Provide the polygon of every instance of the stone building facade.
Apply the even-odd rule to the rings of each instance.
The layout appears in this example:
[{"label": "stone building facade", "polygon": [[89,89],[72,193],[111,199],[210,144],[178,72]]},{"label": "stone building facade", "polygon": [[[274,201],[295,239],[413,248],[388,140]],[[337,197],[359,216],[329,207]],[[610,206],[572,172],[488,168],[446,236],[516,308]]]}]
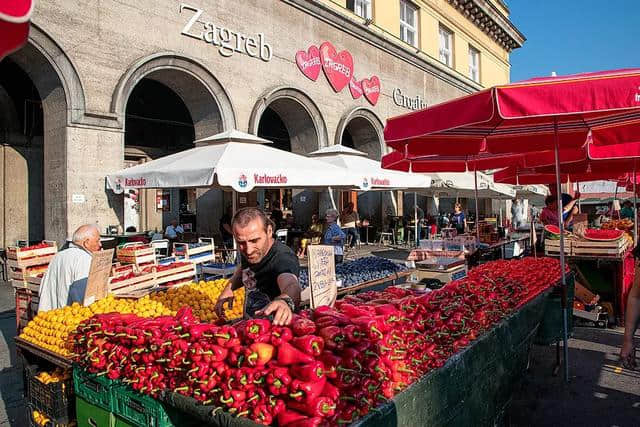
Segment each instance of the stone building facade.
[{"label": "stone building facade", "polygon": [[[378,160],[385,151],[382,132],[386,118],[482,89],[480,84],[403,42],[392,34],[354,14],[338,2],[315,0],[128,1],[108,2],[54,0],[36,3],[28,45],[0,63],[0,139],[0,248],[20,239],[50,239],[63,241],[80,223],[97,222],[102,229],[108,225],[125,225],[125,197],[106,190],[105,175],[129,165],[192,146],[193,140],[232,128],[273,138],[285,149],[304,154],[332,144],[346,143]],[[219,190],[199,190],[190,195],[168,190],[169,210],[158,209],[160,192],[148,190],[132,196],[133,207],[139,210],[136,226],[145,229],[160,228],[184,206],[196,211],[196,230],[205,234],[217,234],[218,222],[227,200]],[[351,53],[354,77],[367,80],[372,91],[378,77],[380,91],[377,102],[352,96],[348,86],[337,93],[321,70],[316,81],[304,75],[296,62],[296,53],[329,41],[338,51]],[[324,203],[322,194],[293,193],[300,215],[306,217]],[[508,53],[513,47],[490,37],[479,26],[470,24],[483,38],[478,43]],[[380,217],[391,198],[383,194],[362,201]],[[450,2],[438,1],[451,14],[461,14],[457,19],[474,23]]]}]

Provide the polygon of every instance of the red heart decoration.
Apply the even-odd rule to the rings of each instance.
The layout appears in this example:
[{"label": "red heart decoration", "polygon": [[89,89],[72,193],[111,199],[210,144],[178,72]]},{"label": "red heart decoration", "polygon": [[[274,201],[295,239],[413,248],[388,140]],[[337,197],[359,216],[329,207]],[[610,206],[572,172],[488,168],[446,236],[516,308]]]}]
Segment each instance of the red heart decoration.
[{"label": "red heart decoration", "polygon": [[320,57],[324,73],[335,92],[339,92],[349,83],[353,75],[353,59],[351,55],[348,51],[344,50],[337,54],[335,47],[329,42],[323,42],[320,47]]},{"label": "red heart decoration", "polygon": [[365,98],[373,105],[376,105],[381,91],[380,79],[376,76],[372,76],[370,79],[364,78],[361,82]]},{"label": "red heart decoration", "polygon": [[298,67],[304,75],[313,81],[316,81],[319,75],[321,67],[320,56],[318,47],[313,45],[308,48],[308,51],[301,50],[296,53],[296,63]]},{"label": "red heart decoration", "polygon": [[353,99],[357,99],[363,95],[363,88],[361,82],[358,82],[354,75],[349,83],[349,88]]}]

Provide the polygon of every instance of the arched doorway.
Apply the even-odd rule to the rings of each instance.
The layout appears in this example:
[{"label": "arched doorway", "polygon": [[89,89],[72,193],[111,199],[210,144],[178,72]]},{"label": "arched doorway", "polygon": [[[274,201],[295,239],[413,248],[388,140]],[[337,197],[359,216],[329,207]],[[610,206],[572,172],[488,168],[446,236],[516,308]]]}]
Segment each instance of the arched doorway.
[{"label": "arched doorway", "polygon": [[[317,106],[304,94],[296,89],[285,88],[270,91],[261,97],[261,101],[255,107],[251,117],[249,131],[273,142],[276,148],[304,155],[326,145],[326,127]],[[296,225],[305,228],[310,224],[312,214],[318,212],[319,202],[319,194],[309,190],[268,190],[255,193],[256,202],[267,211],[272,210],[275,201],[279,204],[285,214],[289,213],[293,215]]]},{"label": "arched doorway", "polygon": [[[345,115],[339,125],[336,138],[340,138],[336,143],[364,152],[369,158],[377,161],[381,159],[383,147],[382,123],[379,119],[371,110],[358,108]],[[388,214],[396,214],[394,196],[392,192],[371,191],[358,194],[354,192],[342,192],[340,199],[340,209],[348,202],[353,202],[356,206],[361,219],[367,218],[373,226],[379,229],[383,226],[383,222]]]},{"label": "arched doorway", "polygon": [[[235,127],[235,118],[230,100],[218,81],[202,66],[190,59],[171,55],[157,55],[140,61],[123,78],[114,95],[113,107],[121,112],[125,127],[124,141],[125,167],[194,147],[193,141]],[[211,236],[218,232],[218,219],[223,213],[223,198],[221,190],[164,189],[125,194],[123,223],[125,228],[138,222],[140,229],[162,231],[174,217],[195,232]]]},{"label": "arched doorway", "polygon": [[44,120],[42,100],[37,88],[25,70],[10,57],[0,62],[0,220],[0,247],[15,245],[17,240],[38,241],[44,239],[44,190],[43,186],[44,156]]}]

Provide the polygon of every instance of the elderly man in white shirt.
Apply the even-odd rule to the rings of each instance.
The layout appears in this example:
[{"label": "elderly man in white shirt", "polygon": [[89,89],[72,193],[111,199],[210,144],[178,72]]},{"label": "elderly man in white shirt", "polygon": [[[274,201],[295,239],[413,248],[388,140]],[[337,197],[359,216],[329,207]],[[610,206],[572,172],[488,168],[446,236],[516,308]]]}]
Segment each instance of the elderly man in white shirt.
[{"label": "elderly man in white shirt", "polygon": [[89,273],[93,253],[101,249],[100,235],[98,227],[94,224],[86,224],[78,228],[74,233],[69,247],[56,255],[51,262],[42,280],[39,295],[40,299],[38,311],[42,312],[63,307],[67,305],[69,297],[69,291],[72,284],[87,278]]}]

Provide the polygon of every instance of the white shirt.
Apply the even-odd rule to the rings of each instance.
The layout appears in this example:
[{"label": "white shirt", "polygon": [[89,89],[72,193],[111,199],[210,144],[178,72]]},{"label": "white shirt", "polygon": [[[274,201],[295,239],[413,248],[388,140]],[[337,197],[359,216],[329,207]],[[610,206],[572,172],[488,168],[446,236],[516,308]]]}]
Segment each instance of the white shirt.
[{"label": "white shirt", "polygon": [[42,312],[63,307],[67,305],[70,286],[76,281],[87,278],[89,273],[92,257],[88,251],[81,247],[71,243],[68,249],[61,251],[54,257],[45,273],[40,286],[38,311]]},{"label": "white shirt", "polygon": [[171,224],[166,229],[165,234],[168,238],[173,239],[177,238],[177,234],[180,233],[180,234],[184,234],[184,230],[182,226],[180,225],[174,228]]}]

